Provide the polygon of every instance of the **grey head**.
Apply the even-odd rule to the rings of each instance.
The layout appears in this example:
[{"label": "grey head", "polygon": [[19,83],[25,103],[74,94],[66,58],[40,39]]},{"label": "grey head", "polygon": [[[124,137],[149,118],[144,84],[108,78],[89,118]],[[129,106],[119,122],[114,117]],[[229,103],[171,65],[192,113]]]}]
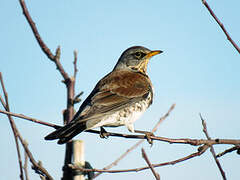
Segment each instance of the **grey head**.
[{"label": "grey head", "polygon": [[114,68],[114,70],[124,70],[122,69],[129,70],[139,72],[146,74],[147,70],[147,66],[150,58],[155,55],[162,53],[164,51],[158,50],[156,50],[152,51],[144,47],[140,46],[134,46],[129,48],[123,52]]}]

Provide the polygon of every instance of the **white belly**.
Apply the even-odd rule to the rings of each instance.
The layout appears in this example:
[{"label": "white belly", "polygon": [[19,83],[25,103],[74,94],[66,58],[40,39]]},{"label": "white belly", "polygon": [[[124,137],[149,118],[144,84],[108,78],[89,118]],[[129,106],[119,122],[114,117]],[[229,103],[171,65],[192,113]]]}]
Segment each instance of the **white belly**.
[{"label": "white belly", "polygon": [[148,107],[151,100],[151,97],[150,92],[148,96],[146,99],[134,104],[134,105],[131,106],[123,109],[114,113],[114,114],[106,116],[96,123],[96,120],[88,120],[86,126],[87,124],[87,129],[91,129],[103,126],[108,127],[114,127],[121,126],[125,125],[128,129],[129,131],[134,132],[134,129],[133,124],[136,120],[140,118],[141,115],[145,112]]}]

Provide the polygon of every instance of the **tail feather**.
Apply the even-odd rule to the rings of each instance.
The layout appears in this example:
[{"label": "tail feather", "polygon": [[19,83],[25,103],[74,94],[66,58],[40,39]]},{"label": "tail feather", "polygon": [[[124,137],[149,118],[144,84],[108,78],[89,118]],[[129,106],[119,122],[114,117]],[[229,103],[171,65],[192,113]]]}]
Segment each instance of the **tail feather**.
[{"label": "tail feather", "polygon": [[86,124],[85,122],[81,123],[71,122],[70,123],[61,128],[60,128],[46,136],[45,139],[46,140],[50,140],[59,139],[58,144],[63,144],[67,142],[75,136],[80,133],[86,129]]}]

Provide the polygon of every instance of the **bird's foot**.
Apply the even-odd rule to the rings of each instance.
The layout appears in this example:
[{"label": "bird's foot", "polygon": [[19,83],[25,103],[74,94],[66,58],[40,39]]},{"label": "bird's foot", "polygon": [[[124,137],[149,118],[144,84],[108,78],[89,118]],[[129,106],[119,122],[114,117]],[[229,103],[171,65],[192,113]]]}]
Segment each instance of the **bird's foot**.
[{"label": "bird's foot", "polygon": [[153,145],[153,141],[151,137],[151,136],[155,136],[154,135],[152,132],[139,130],[135,130],[136,133],[139,133],[144,134],[148,142],[151,146]]},{"label": "bird's foot", "polygon": [[102,127],[100,127],[100,135],[99,133],[100,137],[101,138],[105,138],[106,140],[109,136],[109,133]]}]

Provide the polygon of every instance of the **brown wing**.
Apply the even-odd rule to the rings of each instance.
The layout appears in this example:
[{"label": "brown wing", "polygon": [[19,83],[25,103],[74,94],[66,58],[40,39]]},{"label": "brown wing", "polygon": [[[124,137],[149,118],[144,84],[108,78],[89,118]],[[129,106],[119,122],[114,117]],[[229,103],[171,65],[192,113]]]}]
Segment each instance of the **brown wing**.
[{"label": "brown wing", "polygon": [[110,114],[120,109],[124,108],[128,105],[137,102],[141,100],[149,93],[151,93],[151,83],[148,77],[145,75],[138,73],[126,71],[114,71],[106,76],[101,80],[99,82],[96,86],[93,91],[85,101],[80,108],[79,111],[74,119],[76,120],[85,121],[89,119],[96,118],[100,117],[107,114]]}]

